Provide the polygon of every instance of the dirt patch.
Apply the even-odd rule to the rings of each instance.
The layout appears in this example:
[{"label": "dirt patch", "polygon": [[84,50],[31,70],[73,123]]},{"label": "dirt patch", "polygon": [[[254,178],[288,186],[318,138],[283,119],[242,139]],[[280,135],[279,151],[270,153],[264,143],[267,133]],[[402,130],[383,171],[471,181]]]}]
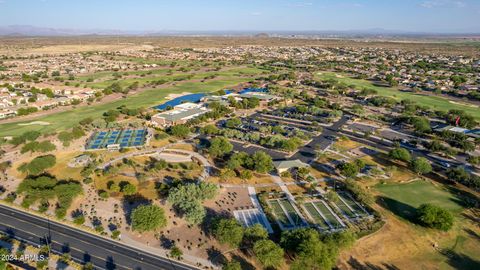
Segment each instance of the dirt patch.
[{"label": "dirt patch", "polygon": [[380,230],[373,234],[360,239],[351,250],[346,251],[341,254],[338,265],[340,269],[360,269],[358,264],[365,265],[369,264],[377,266],[381,269],[385,267],[385,264],[397,267],[400,269],[432,269],[433,265],[429,263],[410,259],[416,257],[429,251],[435,253],[430,237],[420,235],[408,224],[400,220],[394,216],[383,211],[387,221],[385,225]]},{"label": "dirt patch", "polygon": [[181,93],[172,93],[170,94],[166,97],[165,98],[166,100],[170,100],[186,95],[193,94],[189,92],[183,92]]}]

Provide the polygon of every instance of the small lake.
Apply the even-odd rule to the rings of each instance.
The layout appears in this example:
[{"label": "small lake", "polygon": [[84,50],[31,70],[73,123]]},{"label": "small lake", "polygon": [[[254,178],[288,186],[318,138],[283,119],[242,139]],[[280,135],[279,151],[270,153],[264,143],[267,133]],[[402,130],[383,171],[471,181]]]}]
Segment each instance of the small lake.
[{"label": "small lake", "polygon": [[155,109],[160,110],[165,110],[169,107],[173,107],[181,104],[187,102],[198,103],[203,97],[207,95],[206,93],[197,93],[195,94],[191,94],[182,96],[168,101],[160,105],[154,107]]},{"label": "small lake", "polygon": [[243,94],[251,92],[267,92],[267,89],[265,88],[246,88],[242,90],[238,93],[241,94]]}]

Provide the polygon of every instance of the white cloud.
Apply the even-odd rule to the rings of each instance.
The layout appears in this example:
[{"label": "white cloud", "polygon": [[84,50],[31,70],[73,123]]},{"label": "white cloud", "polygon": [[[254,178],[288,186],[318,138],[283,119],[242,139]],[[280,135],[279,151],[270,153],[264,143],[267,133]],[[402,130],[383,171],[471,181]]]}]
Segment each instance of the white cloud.
[{"label": "white cloud", "polygon": [[463,8],[466,7],[466,3],[464,1],[456,0],[427,0],[429,1],[424,1],[420,3],[420,6],[426,8],[449,7]]},{"label": "white cloud", "polygon": [[253,12],[249,15],[256,16],[260,16],[263,14],[261,12],[255,11],[257,12]]},{"label": "white cloud", "polygon": [[311,2],[290,2],[292,3],[288,3],[287,6],[291,7],[295,7],[300,8],[309,7],[313,5],[313,3]]},{"label": "white cloud", "polygon": [[360,3],[353,3],[349,5],[352,7],[362,7],[364,6]]}]

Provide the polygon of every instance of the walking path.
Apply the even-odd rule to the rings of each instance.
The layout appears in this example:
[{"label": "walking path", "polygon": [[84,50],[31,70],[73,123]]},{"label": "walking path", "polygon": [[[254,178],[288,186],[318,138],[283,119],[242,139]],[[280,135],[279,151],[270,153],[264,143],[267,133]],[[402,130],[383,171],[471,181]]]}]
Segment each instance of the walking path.
[{"label": "walking path", "polygon": [[[135,156],[139,156],[159,154],[163,153],[174,154],[180,154],[188,156],[193,158],[199,161],[202,165],[204,169],[199,179],[201,181],[205,180],[211,173],[213,167],[207,159],[200,154],[196,152],[187,150],[179,149],[171,149],[172,146],[181,142],[176,142],[178,143],[169,144],[161,148],[149,149],[128,153],[115,158],[96,167],[103,170],[115,163],[121,161],[126,158],[130,158]],[[173,155],[170,156],[175,157],[171,160],[165,159],[168,163],[170,161],[175,162],[179,160]],[[169,155],[164,155],[165,158],[169,157]]]}]

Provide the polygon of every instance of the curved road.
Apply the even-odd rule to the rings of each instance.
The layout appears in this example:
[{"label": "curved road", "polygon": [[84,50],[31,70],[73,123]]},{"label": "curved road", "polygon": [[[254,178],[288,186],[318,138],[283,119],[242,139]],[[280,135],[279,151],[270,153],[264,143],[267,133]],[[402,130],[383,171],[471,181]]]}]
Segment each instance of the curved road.
[{"label": "curved road", "polygon": [[74,260],[81,263],[92,262],[97,269],[118,270],[157,270],[162,269],[171,270],[189,270],[198,268],[186,264],[130,247],[118,242],[100,237],[75,228],[71,227],[2,205],[0,205],[0,230],[10,236],[17,239],[22,240],[34,245],[44,245],[47,238],[53,252],[58,253],[69,252]]}]

